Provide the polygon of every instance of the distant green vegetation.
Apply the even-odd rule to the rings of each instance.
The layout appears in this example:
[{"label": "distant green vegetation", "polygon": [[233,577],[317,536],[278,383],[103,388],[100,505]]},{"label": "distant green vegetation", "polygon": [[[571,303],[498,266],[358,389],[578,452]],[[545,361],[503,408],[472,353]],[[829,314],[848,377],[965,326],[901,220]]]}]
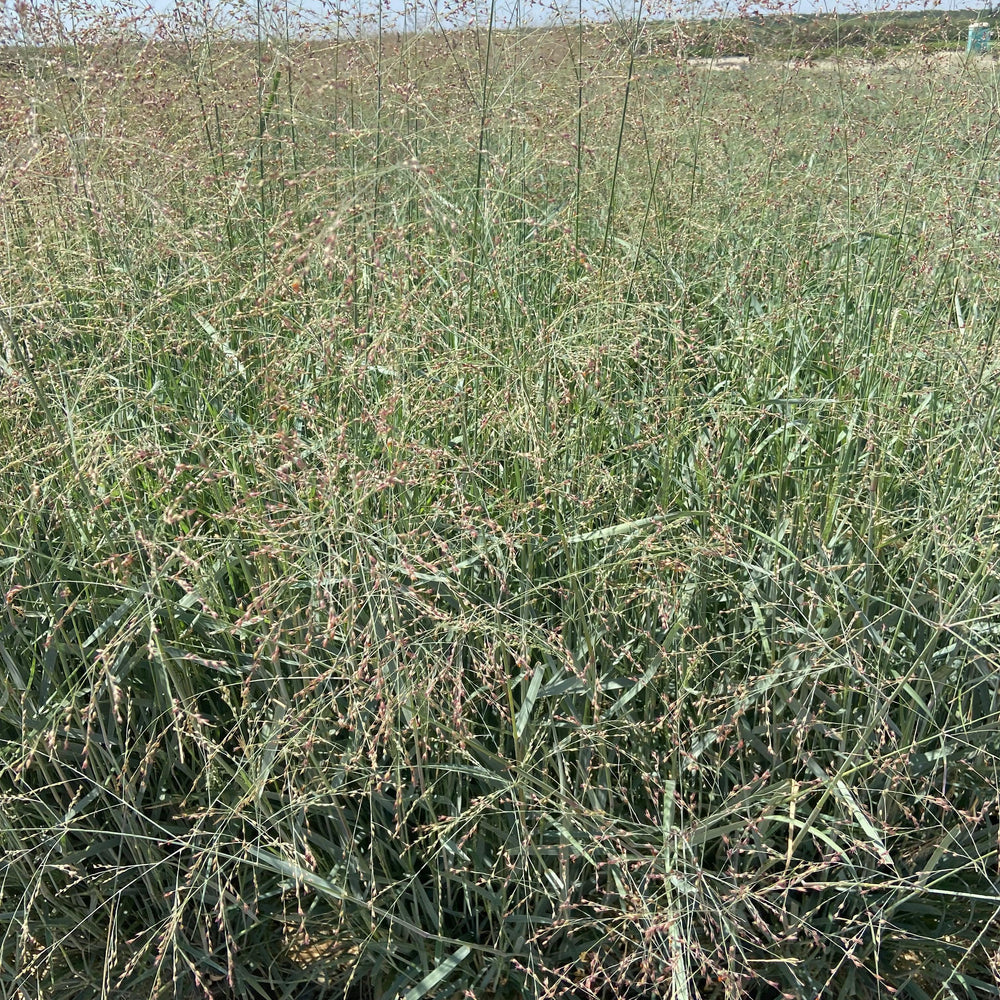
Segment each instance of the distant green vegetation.
[{"label": "distant green vegetation", "polygon": [[[661,26],[621,39],[605,28],[297,43],[272,31],[248,47],[187,22],[167,22],[155,43],[124,34],[20,52],[0,86],[0,662],[0,999],[193,998],[524,1000],[879,998],[974,1000],[997,995],[1000,720],[1000,223],[994,62],[956,57],[801,68],[759,57],[742,73],[715,73],[654,52]],[[961,17],[719,24],[712,49],[735,52],[737,33],[774,53],[896,44],[893,24],[923,45],[962,34]]]},{"label": "distant green vegetation", "polygon": [[738,17],[660,24],[652,29],[645,45],[647,52],[657,52],[682,43],[686,54],[697,56],[728,54],[806,59],[824,58],[836,53],[880,58],[889,52],[907,48],[928,52],[959,49],[964,51],[969,24],[984,19],[983,10],[947,11],[884,11],[854,14],[805,14]]}]

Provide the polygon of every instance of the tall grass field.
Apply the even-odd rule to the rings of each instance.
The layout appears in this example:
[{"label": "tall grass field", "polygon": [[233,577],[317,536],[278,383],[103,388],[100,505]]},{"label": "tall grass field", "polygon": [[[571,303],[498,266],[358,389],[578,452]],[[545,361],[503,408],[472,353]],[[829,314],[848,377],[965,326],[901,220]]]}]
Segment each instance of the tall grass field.
[{"label": "tall grass field", "polygon": [[[979,1000],[1000,995],[1000,82],[991,54],[965,56],[965,38],[940,14],[932,38],[867,35],[856,46],[817,50],[765,45],[768,20],[669,21],[644,8],[611,18],[501,16],[499,9],[391,14],[187,4],[153,18],[26,4],[5,8],[0,90],[0,1000],[654,1000]],[[726,39],[755,30],[752,53]]]}]

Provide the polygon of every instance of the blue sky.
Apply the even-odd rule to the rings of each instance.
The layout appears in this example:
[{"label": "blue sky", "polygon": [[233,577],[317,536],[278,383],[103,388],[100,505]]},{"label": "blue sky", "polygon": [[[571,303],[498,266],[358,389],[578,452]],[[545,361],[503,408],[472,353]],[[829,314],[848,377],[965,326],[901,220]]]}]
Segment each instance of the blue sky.
[{"label": "blue sky", "polygon": [[[575,21],[581,3],[585,19],[607,21],[617,18],[633,19],[641,8],[643,18],[686,17],[705,15],[776,12],[785,13],[809,13],[818,11],[899,10],[919,10],[932,5],[926,0],[780,0],[640,0],[623,0],[496,0],[495,14],[498,25],[556,23],[560,21]],[[381,1],[383,26],[405,25],[458,27],[472,23],[486,24],[492,0],[260,0],[267,20],[283,21],[286,11],[300,11],[306,22],[335,24],[339,7],[344,24],[373,23]],[[29,4],[61,11],[65,17],[73,10],[108,10],[124,16],[145,14],[150,19],[179,5],[187,8],[204,21],[223,23],[235,18],[243,22],[256,16],[258,0],[154,0],[138,3],[122,0],[28,0]],[[968,0],[942,0],[936,9],[982,9]],[[13,0],[0,0],[8,17],[13,17]]]},{"label": "blue sky", "polygon": [[[753,12],[801,13],[868,10],[919,10],[936,6],[929,0],[755,0],[641,0],[642,16],[665,17],[723,13],[735,16],[748,5]],[[544,23],[561,19],[575,20],[581,4],[585,18],[597,20],[610,20],[616,17],[634,18],[640,7],[640,0],[496,0],[496,17],[502,23]],[[383,0],[383,10],[412,24],[415,15],[418,24],[433,23],[436,17],[440,23],[459,24],[467,22],[475,9],[482,23],[488,16],[491,0]],[[973,0],[941,0],[935,10],[979,8]],[[354,10],[359,0],[328,0],[328,8],[339,5]],[[318,10],[325,0],[306,0],[309,6]],[[377,0],[360,0],[364,5],[373,11]],[[291,4],[300,0],[287,0]]]}]

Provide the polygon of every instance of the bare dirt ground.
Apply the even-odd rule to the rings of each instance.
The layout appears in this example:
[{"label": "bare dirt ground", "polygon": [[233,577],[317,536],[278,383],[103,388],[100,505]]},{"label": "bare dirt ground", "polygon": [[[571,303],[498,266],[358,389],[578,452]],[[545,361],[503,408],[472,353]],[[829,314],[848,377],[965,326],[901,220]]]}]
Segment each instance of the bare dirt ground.
[{"label": "bare dirt ground", "polygon": [[920,69],[931,69],[953,73],[993,71],[997,67],[998,55],[994,53],[982,55],[969,55],[961,51],[926,54],[894,53],[878,60],[866,60],[852,57],[811,60],[807,59],[795,59],[780,62],[766,59],[757,60],[745,55],[731,55],[689,58],[685,61],[689,67],[716,72],[745,71],[757,66],[779,67],[795,71],[830,73],[847,71],[854,73],[910,72]]},{"label": "bare dirt ground", "polygon": [[687,59],[687,64],[693,67],[702,68],[714,71],[723,71],[746,70],[751,64],[751,57],[744,55],[735,56],[701,57]]}]

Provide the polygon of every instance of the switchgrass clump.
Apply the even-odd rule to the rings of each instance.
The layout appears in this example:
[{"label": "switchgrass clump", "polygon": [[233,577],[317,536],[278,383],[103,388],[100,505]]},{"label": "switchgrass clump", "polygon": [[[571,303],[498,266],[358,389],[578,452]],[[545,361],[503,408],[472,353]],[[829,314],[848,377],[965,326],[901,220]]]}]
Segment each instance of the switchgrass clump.
[{"label": "switchgrass clump", "polygon": [[5,158],[0,173],[0,549],[4,602],[0,631],[0,996],[15,998],[430,997],[565,998],[987,997],[997,995],[999,419],[993,62],[899,52],[883,63],[789,64],[760,51],[746,69],[726,74],[649,43],[647,17],[536,28],[485,16],[392,26],[332,12],[304,26],[261,9],[213,18],[186,6],[150,24],[76,23],[21,7],[0,66]]}]

